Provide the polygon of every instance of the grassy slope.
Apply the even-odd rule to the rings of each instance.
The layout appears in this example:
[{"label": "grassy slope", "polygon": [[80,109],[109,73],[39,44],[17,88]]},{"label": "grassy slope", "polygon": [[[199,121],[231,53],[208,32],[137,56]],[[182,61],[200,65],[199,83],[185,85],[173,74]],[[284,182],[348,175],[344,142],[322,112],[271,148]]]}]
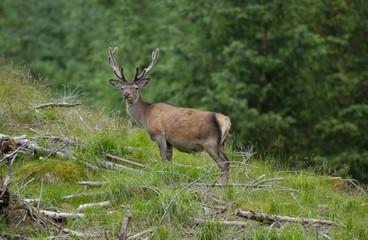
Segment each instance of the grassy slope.
[{"label": "grassy slope", "polygon": [[[70,160],[51,157],[46,160],[40,160],[39,155],[20,154],[13,169],[11,188],[15,193],[26,181],[36,178],[19,193],[24,198],[38,198],[40,194],[42,178],[44,183],[40,208],[45,209],[75,212],[80,204],[111,200],[114,204],[107,208],[98,208],[86,209],[86,219],[71,219],[63,223],[65,227],[81,232],[97,233],[103,239],[105,228],[110,236],[116,238],[125,216],[125,211],[120,205],[130,204],[132,211],[130,229],[133,234],[147,229],[156,227],[170,201],[184,187],[204,174],[214,163],[206,153],[195,156],[174,151],[173,164],[161,164],[158,149],[143,130],[137,126],[131,127],[118,111],[106,115],[102,109],[92,110],[84,106],[75,108],[44,108],[36,111],[33,107],[38,104],[56,101],[51,98],[49,90],[43,85],[43,80],[32,78],[26,70],[18,68],[0,58],[0,133],[11,135],[20,135],[37,136],[31,128],[39,133],[57,136],[64,135],[71,139],[78,139],[76,144],[68,146],[67,149],[74,152],[75,159]],[[234,238],[257,239],[316,239],[317,232],[320,239],[324,239],[323,234],[334,239],[366,239],[368,235],[368,207],[361,205],[368,202],[367,194],[362,194],[346,182],[341,188],[330,184],[326,177],[315,174],[312,169],[295,172],[282,166],[270,156],[254,157],[247,162],[248,165],[241,164],[243,158],[232,154],[237,150],[234,143],[227,147],[232,164],[230,183],[249,183],[264,175],[260,180],[285,177],[283,181],[266,183],[272,188],[248,189],[227,187],[223,188],[212,188],[201,186],[194,186],[183,192],[170,208],[168,213],[156,235],[156,239],[230,239]],[[322,219],[336,221],[345,225],[345,227],[318,228],[293,224],[275,225],[271,226],[238,218],[232,214],[237,208],[287,216]],[[30,221],[22,222],[17,226],[20,220],[8,219],[2,216],[0,227],[2,231],[27,235],[37,239],[58,235],[58,233],[35,225]],[[102,168],[98,162],[107,158],[100,152],[107,152],[130,159],[149,166],[141,173],[119,172]],[[232,220],[248,222],[248,226],[243,228],[208,223],[194,226],[192,218],[200,218],[210,220]],[[76,183],[83,180],[108,181],[109,185],[85,188]],[[82,192],[104,192],[98,195],[64,200],[63,196]],[[199,182],[212,184],[219,175],[217,167],[212,173]],[[43,140],[42,145],[56,149],[62,145]],[[3,162],[1,167],[4,176],[8,166]],[[133,152],[128,154],[125,147],[133,147]],[[87,163],[98,166],[98,170],[89,167]]]}]

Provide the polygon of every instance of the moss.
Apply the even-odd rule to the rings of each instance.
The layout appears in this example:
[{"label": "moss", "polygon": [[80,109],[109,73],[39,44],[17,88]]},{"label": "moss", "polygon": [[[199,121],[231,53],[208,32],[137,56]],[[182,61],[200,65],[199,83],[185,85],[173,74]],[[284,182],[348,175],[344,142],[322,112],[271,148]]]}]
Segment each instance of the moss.
[{"label": "moss", "polygon": [[59,161],[52,160],[48,161],[33,161],[26,164],[19,169],[18,173],[20,176],[30,175],[39,178],[43,178],[47,181],[51,183],[55,182],[68,181],[76,181],[81,174],[81,168],[76,164],[72,162],[68,161]]}]

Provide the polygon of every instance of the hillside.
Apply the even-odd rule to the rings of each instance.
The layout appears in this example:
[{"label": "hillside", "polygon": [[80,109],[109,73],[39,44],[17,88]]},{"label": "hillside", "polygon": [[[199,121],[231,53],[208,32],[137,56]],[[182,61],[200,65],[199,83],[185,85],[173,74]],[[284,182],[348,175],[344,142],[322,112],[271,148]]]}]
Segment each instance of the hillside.
[{"label": "hillside", "polygon": [[[204,152],[196,156],[174,151],[173,163],[162,163],[155,143],[151,141],[143,129],[129,122],[127,116],[117,110],[108,113],[101,109],[91,109],[78,100],[79,91],[66,89],[57,99],[52,98],[45,80],[32,77],[27,69],[20,68],[2,58],[0,62],[0,138],[1,144],[0,161],[2,173],[1,202],[1,239],[117,239],[124,222],[128,224],[127,231],[129,240],[134,234],[143,233],[135,239],[153,238],[158,239],[368,239],[368,196],[366,190],[357,181],[321,175],[319,167],[304,169],[288,169],[271,155],[255,153],[254,147],[245,147],[232,136],[226,148],[231,161],[230,178],[228,183],[217,182],[220,172],[208,154]],[[293,221],[315,219],[314,223],[300,223],[284,222],[275,216],[294,217]],[[253,220],[240,217],[245,211],[257,219]],[[99,182],[99,186],[84,185],[82,181]],[[89,203],[100,203],[104,206],[85,207]],[[297,167],[305,160],[295,157]],[[126,159],[121,162],[116,157]],[[263,214],[261,218],[254,213]]]}]

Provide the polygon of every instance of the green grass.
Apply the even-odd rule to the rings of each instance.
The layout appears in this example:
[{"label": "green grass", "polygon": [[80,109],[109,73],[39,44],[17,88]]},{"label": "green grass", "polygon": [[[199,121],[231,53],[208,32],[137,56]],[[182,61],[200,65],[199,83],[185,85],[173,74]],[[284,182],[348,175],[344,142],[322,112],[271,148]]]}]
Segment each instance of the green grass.
[{"label": "green grass", "polygon": [[[214,163],[206,152],[195,156],[174,151],[173,163],[164,163],[160,160],[158,147],[150,139],[144,130],[136,125],[130,126],[125,115],[117,111],[108,114],[102,109],[91,109],[86,106],[71,108],[52,108],[35,110],[34,106],[42,103],[55,102],[46,86],[46,81],[34,78],[24,69],[18,67],[0,58],[0,133],[19,136],[23,134],[36,137],[36,132],[46,136],[65,136],[75,141],[64,149],[73,152],[73,158],[68,159],[52,156],[48,157],[35,154],[19,154],[13,167],[10,187],[13,192],[17,191],[27,182],[33,179],[20,193],[21,198],[39,198],[43,184],[42,200],[39,208],[53,211],[76,212],[80,204],[108,201],[113,203],[107,207],[96,207],[85,210],[85,218],[72,218],[60,224],[65,228],[96,234],[98,239],[104,239],[104,230],[112,238],[116,238],[125,216],[125,209],[120,206],[130,204],[132,213],[132,217],[129,230],[134,234],[157,226],[169,203],[180,190],[206,173]],[[318,166],[305,169],[297,166],[293,168],[283,165],[281,160],[269,154],[255,155],[244,165],[240,156],[234,156],[234,152],[245,149],[232,138],[226,150],[232,162],[229,183],[249,184],[269,179],[286,178],[282,180],[263,183],[272,187],[264,188],[206,187],[202,185],[194,185],[181,193],[171,206],[156,235],[156,239],[317,239],[324,239],[323,234],[333,239],[368,239],[368,207],[363,205],[368,202],[367,192],[362,193],[348,181],[339,186],[332,185],[326,175],[320,174]],[[304,226],[297,224],[268,225],[250,220],[241,219],[233,214],[237,208],[247,211],[256,211],[265,213],[306,218],[314,218],[335,221],[345,227],[318,227],[311,225]],[[2,216],[0,227],[2,232],[17,233],[37,240],[60,235],[57,231],[34,224],[30,218],[23,222],[13,216]],[[148,166],[144,169],[117,162],[116,163],[142,171],[140,173],[115,171],[102,168],[100,161],[107,160],[104,151]],[[211,222],[213,220],[241,221],[249,223],[246,228],[227,226]],[[217,167],[198,183],[213,183],[221,173]],[[101,187],[86,187],[79,185],[78,181],[107,181],[109,183]],[[65,145],[43,138],[40,142],[41,146],[56,149]],[[95,195],[63,199],[63,197],[77,193],[99,193]],[[1,166],[3,177],[7,173],[8,163],[4,161]],[[194,218],[206,219],[206,223],[194,226]],[[128,147],[134,150],[130,153],[126,152]],[[71,102],[78,102],[77,98],[72,98]],[[67,238],[78,239],[70,234]]]}]

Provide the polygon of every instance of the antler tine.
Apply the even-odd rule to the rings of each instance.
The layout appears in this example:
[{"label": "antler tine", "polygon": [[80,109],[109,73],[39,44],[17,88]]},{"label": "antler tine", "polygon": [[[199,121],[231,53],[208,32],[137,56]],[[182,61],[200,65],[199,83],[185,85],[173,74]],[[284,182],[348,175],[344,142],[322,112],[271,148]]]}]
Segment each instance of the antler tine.
[{"label": "antler tine", "polygon": [[110,66],[113,70],[116,76],[124,82],[126,82],[127,81],[123,73],[123,65],[120,70],[119,67],[118,67],[115,59],[115,55],[118,49],[116,46],[113,52],[111,47],[109,47],[109,51],[110,55],[108,57],[108,62]]},{"label": "antler tine", "polygon": [[136,74],[134,80],[134,81],[138,81],[142,79],[144,77],[151,71],[153,67],[156,63],[158,59],[159,54],[159,50],[157,47],[156,51],[152,52],[152,61],[149,65],[148,67],[144,68],[144,69],[140,75],[138,76],[137,77],[138,72],[138,68],[137,66]]}]

